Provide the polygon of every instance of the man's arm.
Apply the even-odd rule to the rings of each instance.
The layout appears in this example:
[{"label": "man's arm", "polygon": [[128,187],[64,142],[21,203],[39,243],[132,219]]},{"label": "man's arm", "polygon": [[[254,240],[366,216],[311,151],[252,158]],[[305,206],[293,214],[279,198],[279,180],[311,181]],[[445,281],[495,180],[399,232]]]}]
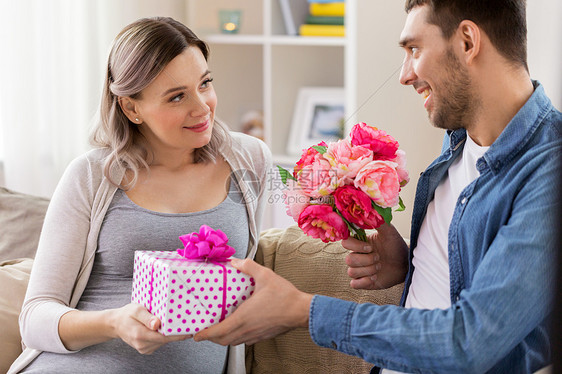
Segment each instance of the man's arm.
[{"label": "man's arm", "polygon": [[[315,296],[311,304],[309,327],[312,339],[316,344],[360,357],[379,366],[406,372],[422,369],[429,371],[463,373],[487,372],[503,359],[523,370],[533,372],[549,362],[549,352],[547,330],[547,319],[552,307],[552,280],[554,272],[553,261],[555,257],[553,205],[561,203],[556,201],[555,162],[549,163],[519,188],[517,199],[512,203],[504,200],[500,204],[509,207],[509,215],[486,246],[474,272],[464,274],[466,285],[450,308],[430,310],[406,309],[390,305],[357,304],[323,296]],[[468,227],[463,238],[465,249],[464,255],[479,243],[470,238],[470,230],[478,229],[477,225]],[[497,215],[501,212],[492,210]]]}]

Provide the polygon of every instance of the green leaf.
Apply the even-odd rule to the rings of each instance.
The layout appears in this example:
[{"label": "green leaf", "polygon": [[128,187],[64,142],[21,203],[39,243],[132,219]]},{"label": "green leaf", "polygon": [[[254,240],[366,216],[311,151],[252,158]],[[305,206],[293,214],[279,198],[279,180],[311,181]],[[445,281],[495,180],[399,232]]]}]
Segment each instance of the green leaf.
[{"label": "green leaf", "polygon": [[278,165],[277,166],[278,170],[279,168],[279,173],[281,177],[282,183],[286,185],[287,183],[287,179],[291,179],[296,181],[296,180],[293,175],[289,171]]},{"label": "green leaf", "polygon": [[327,149],[327,147],[325,146],[312,146],[312,148],[316,150],[321,154],[322,154],[322,155],[326,153]]},{"label": "green leaf", "polygon": [[385,223],[390,224],[392,220],[392,210],[390,207],[386,208],[383,208],[377,205],[372,201],[372,205],[375,210],[382,216],[385,222]]},{"label": "green leaf", "polygon": [[399,208],[398,208],[394,211],[398,212],[403,211],[405,210],[405,206],[402,199],[401,198],[400,196],[399,199]]}]

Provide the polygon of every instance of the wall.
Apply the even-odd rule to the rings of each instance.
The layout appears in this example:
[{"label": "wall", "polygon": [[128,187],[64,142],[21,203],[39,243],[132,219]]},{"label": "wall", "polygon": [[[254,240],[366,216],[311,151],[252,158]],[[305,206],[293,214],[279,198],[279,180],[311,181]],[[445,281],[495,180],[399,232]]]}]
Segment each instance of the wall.
[{"label": "wall", "polygon": [[544,86],[547,93],[558,110],[562,110],[562,24],[561,20],[562,12],[562,1],[558,0],[528,0],[527,5],[528,41],[528,63],[531,76],[535,79],[539,80]]}]

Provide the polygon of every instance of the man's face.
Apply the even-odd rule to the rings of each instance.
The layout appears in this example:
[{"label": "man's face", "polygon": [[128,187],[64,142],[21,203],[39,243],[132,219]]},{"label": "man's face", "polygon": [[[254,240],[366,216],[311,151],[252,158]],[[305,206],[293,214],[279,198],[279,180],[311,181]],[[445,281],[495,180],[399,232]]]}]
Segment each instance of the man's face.
[{"label": "man's face", "polygon": [[431,123],[438,128],[449,129],[467,128],[473,120],[476,103],[473,86],[467,69],[455,54],[453,47],[454,35],[448,41],[444,38],[439,27],[426,22],[427,16],[430,10],[428,6],[419,6],[412,9],[408,16],[400,38],[400,45],[405,51],[405,58],[400,77],[400,82],[405,85],[412,85],[417,92],[424,97],[424,106],[427,111]]}]

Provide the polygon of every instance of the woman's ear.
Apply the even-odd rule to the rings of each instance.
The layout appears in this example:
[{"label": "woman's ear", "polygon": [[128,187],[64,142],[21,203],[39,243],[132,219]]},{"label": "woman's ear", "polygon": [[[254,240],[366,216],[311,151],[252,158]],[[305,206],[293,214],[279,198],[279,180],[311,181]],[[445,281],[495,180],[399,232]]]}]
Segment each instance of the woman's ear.
[{"label": "woman's ear", "polygon": [[461,53],[464,57],[465,63],[468,65],[472,64],[480,52],[481,44],[482,40],[481,29],[473,22],[469,20],[463,20],[459,25],[457,31],[460,43],[462,43],[461,48]]},{"label": "woman's ear", "polygon": [[138,111],[137,105],[133,98],[127,97],[119,97],[118,102],[123,112],[131,122],[138,124],[143,123]]}]

